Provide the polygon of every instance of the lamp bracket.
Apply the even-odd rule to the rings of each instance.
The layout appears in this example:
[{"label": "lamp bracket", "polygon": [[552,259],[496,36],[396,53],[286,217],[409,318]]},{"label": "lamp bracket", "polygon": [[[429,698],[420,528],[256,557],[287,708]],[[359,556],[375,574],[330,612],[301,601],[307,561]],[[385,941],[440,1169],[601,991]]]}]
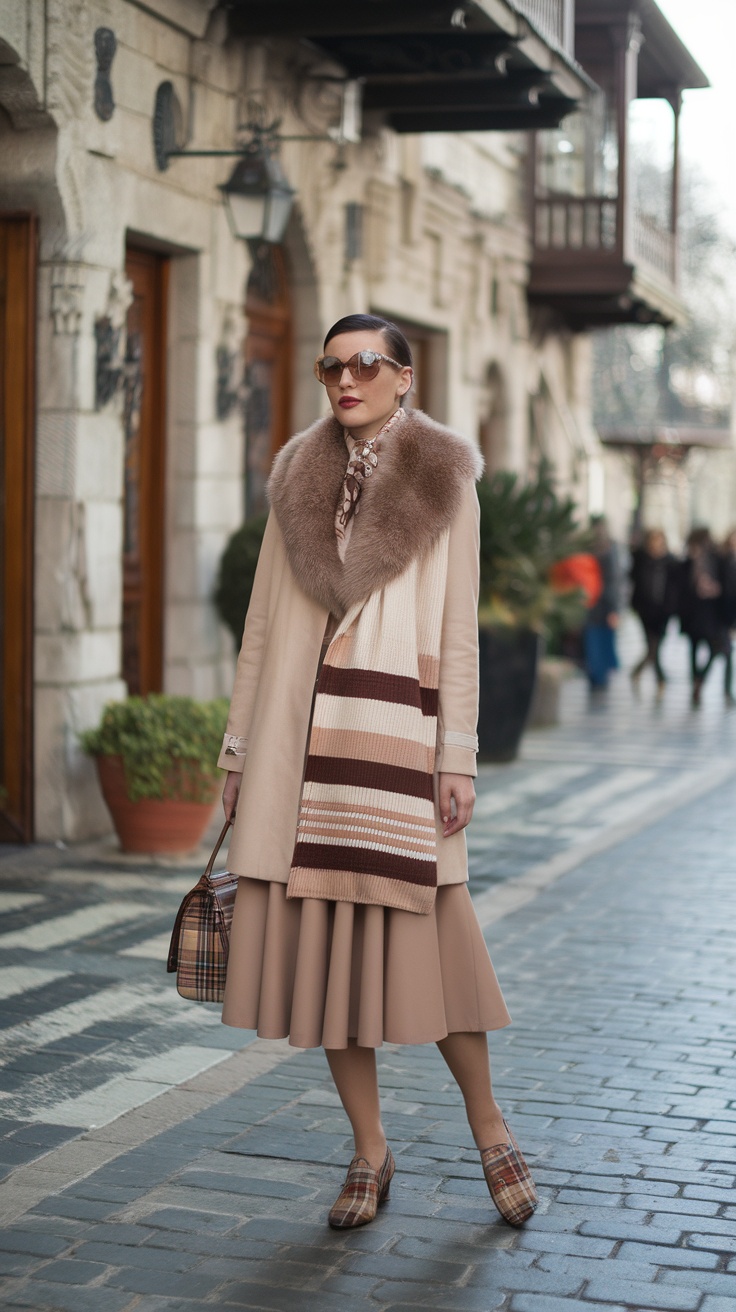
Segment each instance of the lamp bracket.
[{"label": "lamp bracket", "polygon": [[244,131],[250,135],[240,146],[230,149],[184,149],[177,144],[181,135],[181,111],[173,84],[166,80],[157,87],[152,125],[154,154],[158,169],[162,172],[167,170],[171,159],[186,157],[239,157],[261,148],[275,152],[281,142],[321,142],[340,143],[342,138],[329,133],[317,134],[280,134],[281,119],[266,125],[251,121],[244,125]]}]

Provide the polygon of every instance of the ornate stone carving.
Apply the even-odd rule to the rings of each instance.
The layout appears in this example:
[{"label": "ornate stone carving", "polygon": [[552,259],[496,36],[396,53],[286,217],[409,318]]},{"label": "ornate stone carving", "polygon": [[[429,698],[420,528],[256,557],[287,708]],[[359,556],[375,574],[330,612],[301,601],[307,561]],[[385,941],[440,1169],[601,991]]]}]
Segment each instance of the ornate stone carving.
[{"label": "ornate stone carving", "polygon": [[96,355],[95,388],[95,407],[98,411],[112,400],[124,380],[126,367],[123,359],[124,331],[128,309],[133,299],[133,286],[121,270],[112,275],[106,313],[95,321]]},{"label": "ornate stone carving", "polygon": [[91,37],[91,10],[86,0],[47,0],[47,104],[58,124],[76,121],[82,118],[89,104],[91,88],[94,76],[93,44]]},{"label": "ornate stone carving", "polygon": [[216,348],[216,393],[215,404],[217,420],[224,421],[229,417],[238,402],[243,385],[238,377],[238,366],[240,355],[238,326],[232,313],[228,311],[225,316],[219,343]]},{"label": "ornate stone carving", "polygon": [[54,332],[58,335],[78,335],[81,325],[85,276],[84,267],[80,264],[68,262],[54,265],[51,271],[51,313],[54,325]]}]

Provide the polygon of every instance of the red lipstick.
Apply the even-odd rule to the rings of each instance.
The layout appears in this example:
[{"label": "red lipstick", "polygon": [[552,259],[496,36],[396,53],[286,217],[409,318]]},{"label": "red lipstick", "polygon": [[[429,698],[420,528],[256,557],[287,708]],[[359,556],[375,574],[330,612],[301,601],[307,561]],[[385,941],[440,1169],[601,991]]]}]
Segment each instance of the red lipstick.
[{"label": "red lipstick", "polygon": [[342,397],[339,401],[340,408],[352,408],[358,404],[360,404],[360,399],[352,397]]}]

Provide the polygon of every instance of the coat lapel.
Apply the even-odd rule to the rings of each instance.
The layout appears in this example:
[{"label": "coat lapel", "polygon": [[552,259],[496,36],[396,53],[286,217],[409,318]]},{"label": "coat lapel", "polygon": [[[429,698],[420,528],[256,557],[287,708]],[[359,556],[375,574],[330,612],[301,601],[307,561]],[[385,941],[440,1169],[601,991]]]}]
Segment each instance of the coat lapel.
[{"label": "coat lapel", "polygon": [[420,411],[411,411],[392,429],[380,447],[378,471],[364,486],[343,565],[338,554],[334,523],[348,457],[341,424],[333,418],[322,419],[289,441],[276,458],[267,490],[281,530],[292,572],[303,591],[338,616],[402,573],[415,558],[423,554],[450,525],[458,509],[465,481],[479,478],[483,461],[477,448],[465,438],[440,425]]}]

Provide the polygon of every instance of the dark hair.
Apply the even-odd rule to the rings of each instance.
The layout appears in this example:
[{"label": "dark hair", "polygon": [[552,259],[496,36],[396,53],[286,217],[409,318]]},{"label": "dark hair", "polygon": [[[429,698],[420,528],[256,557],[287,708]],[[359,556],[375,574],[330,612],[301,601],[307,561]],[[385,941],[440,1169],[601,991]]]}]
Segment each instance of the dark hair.
[{"label": "dark hair", "polygon": [[710,530],[704,526],[697,526],[692,528],[686,540],[686,545],[688,548],[695,547],[707,549],[712,546],[712,540]]},{"label": "dark hair", "polygon": [[326,335],[323,346],[323,350],[327,347],[327,343],[334,337],[343,333],[367,331],[381,331],[386,341],[389,353],[399,364],[413,368],[413,359],[411,349],[405,335],[396,324],[379,316],[368,314],[352,314],[343,317],[332,326]]}]

